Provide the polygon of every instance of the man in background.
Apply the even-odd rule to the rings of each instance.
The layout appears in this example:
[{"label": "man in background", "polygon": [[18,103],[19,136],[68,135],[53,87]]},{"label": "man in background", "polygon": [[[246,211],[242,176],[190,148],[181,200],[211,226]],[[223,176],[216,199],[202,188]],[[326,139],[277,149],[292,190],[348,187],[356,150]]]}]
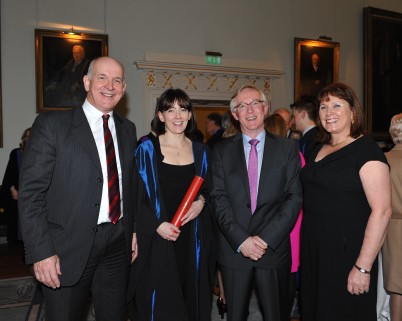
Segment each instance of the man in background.
[{"label": "man in background", "polygon": [[206,123],[206,131],[209,136],[210,134],[210,138],[209,138],[206,143],[211,149],[218,142],[222,140],[222,136],[224,132],[224,130],[222,127],[222,115],[214,112],[215,113],[211,113],[207,116]]},{"label": "man in background", "polygon": [[301,138],[301,134],[299,132],[292,129],[292,116],[291,112],[287,109],[283,108],[280,108],[275,110],[274,114],[278,114],[284,119],[286,127],[287,127],[287,138],[294,139],[292,140],[297,140]]},{"label": "man in background", "polygon": [[306,97],[298,101],[291,105],[292,112],[293,116],[293,120],[295,124],[296,129],[302,133],[302,137],[299,141],[300,150],[305,158],[306,162],[309,162],[309,157],[314,148],[317,144],[315,138],[318,132],[318,127],[316,126],[317,112],[317,108],[313,98]]},{"label": "man in background", "polygon": [[136,236],[133,232],[137,173],[133,156],[137,141],[135,124],[113,112],[123,95],[126,87],[123,66],[113,58],[102,57],[92,61],[84,81],[87,97],[82,107],[65,111],[41,113],[35,120],[24,154],[19,187],[19,212],[23,239],[26,250],[26,262],[33,265],[35,276],[42,285],[45,302],[46,321],[73,321],[82,320],[89,293],[93,296],[96,319],[103,321],[126,321],[126,292],[129,266],[137,256]]}]

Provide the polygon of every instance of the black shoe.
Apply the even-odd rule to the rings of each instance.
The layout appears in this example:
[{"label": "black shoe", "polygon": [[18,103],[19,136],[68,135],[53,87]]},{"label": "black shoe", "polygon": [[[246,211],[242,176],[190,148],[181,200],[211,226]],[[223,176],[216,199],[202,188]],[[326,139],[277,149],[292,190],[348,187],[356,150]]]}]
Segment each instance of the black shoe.
[{"label": "black shoe", "polygon": [[227,307],[226,302],[225,304],[223,300],[220,296],[217,300],[217,304],[216,302],[218,308],[218,312],[221,317],[221,319],[224,319],[224,315],[227,311]]}]

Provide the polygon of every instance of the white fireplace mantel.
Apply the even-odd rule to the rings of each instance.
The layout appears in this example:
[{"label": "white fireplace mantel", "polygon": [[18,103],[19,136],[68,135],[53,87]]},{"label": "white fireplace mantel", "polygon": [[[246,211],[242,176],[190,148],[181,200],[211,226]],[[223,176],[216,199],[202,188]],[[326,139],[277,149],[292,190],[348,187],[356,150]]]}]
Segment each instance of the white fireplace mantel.
[{"label": "white fireplace mantel", "polygon": [[267,97],[268,101],[271,101],[272,93],[271,91],[273,79],[281,77],[284,73],[282,71],[259,68],[263,64],[253,61],[230,61],[223,65],[208,65],[203,62],[204,57],[185,56],[173,55],[147,54],[146,60],[133,62],[136,68],[142,71],[144,102],[144,114],[146,121],[150,121],[153,117],[157,99],[164,90],[171,88],[180,88],[186,91],[191,99],[199,100],[228,101],[236,90],[242,86],[248,84],[254,85],[261,89]]}]

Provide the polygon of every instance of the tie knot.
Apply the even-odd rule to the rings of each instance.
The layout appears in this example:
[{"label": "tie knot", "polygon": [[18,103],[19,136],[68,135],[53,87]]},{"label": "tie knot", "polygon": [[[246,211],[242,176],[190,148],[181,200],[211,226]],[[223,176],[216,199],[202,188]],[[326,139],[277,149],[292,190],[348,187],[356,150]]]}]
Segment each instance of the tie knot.
[{"label": "tie knot", "polygon": [[250,145],[255,146],[259,143],[259,140],[255,139],[251,139],[249,142]]},{"label": "tie knot", "polygon": [[108,120],[110,116],[109,114],[104,114],[103,116],[102,114],[103,123],[108,123]]}]

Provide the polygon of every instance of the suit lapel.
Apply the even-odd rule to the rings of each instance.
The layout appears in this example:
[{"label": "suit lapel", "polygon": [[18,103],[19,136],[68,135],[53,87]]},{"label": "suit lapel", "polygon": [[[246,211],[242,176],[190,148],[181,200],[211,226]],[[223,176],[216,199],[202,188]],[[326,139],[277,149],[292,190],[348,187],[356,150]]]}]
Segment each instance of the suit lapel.
[{"label": "suit lapel", "polygon": [[78,142],[83,146],[83,149],[88,155],[97,169],[102,173],[102,171],[98,152],[94,138],[90,127],[86,117],[83,111],[82,107],[75,109],[74,113],[73,126],[72,133],[75,137]]},{"label": "suit lapel", "polygon": [[118,145],[120,161],[121,168],[122,174],[122,186],[128,186],[129,175],[127,175],[130,161],[134,162],[134,154],[131,158],[128,154],[128,150],[127,147],[129,147],[127,143],[129,141],[123,137],[128,137],[128,135],[125,131],[123,122],[120,116],[115,113],[113,113],[114,120]]},{"label": "suit lapel", "polygon": [[[265,194],[264,190],[267,183],[268,178],[267,180],[268,173],[270,170],[270,157],[269,153],[272,152],[272,147],[274,143],[274,136],[273,136],[267,132],[266,133],[263,155],[263,159],[261,167],[261,170],[259,178],[259,182],[257,200],[257,208],[258,208],[260,196]],[[266,194],[265,197],[266,199]]]},{"label": "suit lapel", "polygon": [[235,167],[238,169],[240,177],[246,194],[249,199],[250,199],[250,191],[249,184],[247,167],[246,162],[244,151],[243,140],[242,134],[240,134],[233,138],[234,148],[234,152],[232,153],[231,154],[233,158]]}]

